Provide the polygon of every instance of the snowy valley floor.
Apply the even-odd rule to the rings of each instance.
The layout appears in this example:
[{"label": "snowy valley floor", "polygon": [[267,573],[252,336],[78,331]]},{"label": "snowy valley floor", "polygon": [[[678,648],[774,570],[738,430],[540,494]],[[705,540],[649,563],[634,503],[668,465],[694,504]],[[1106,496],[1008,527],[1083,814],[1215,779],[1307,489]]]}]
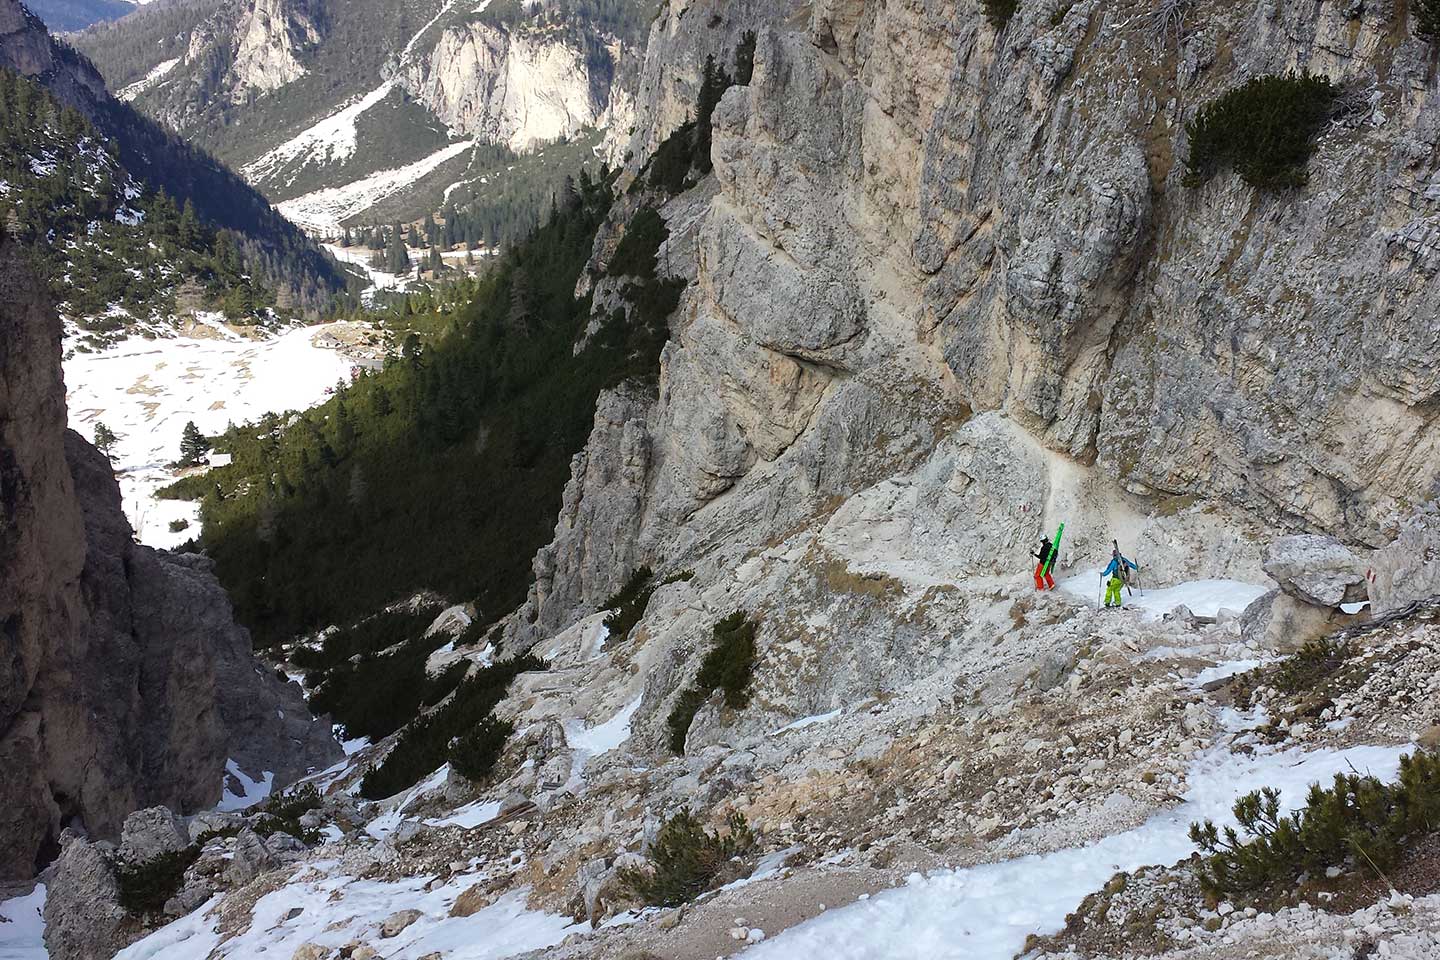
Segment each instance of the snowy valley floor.
[{"label": "snowy valley floor", "polygon": [[[204,434],[214,434],[269,413],[305,409],[323,400],[328,389],[350,378],[353,361],[338,350],[316,344],[354,325],[340,324],[292,328],[275,335],[252,338],[240,335],[213,318],[196,326],[198,335],[157,338],[132,337],[96,352],[80,352],[68,344],[64,369],[70,425],[89,440],[97,423],[103,423],[119,437],[113,456],[127,516],[141,542],[155,547],[175,547],[198,534],[196,505],[192,502],[156,499],[153,493],[177,478],[168,465],[178,459],[183,426],[192,420]],[[173,522],[185,522],[184,529],[170,530]]]}]

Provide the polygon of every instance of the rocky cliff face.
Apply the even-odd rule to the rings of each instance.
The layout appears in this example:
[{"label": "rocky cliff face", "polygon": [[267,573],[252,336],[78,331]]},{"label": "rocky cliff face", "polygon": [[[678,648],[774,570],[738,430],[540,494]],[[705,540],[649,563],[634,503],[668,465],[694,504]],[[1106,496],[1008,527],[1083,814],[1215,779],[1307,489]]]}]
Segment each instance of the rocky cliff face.
[{"label": "rocky cliff face", "polygon": [[231,619],[229,603],[202,557],[161,553],[134,543],[108,461],[78,435],[67,430],[60,362],[60,324],[14,244],[0,243],[0,470],[5,522],[0,548],[0,664],[0,764],[7,772],[0,785],[0,880],[26,880],[55,853],[60,829],[70,825],[98,837],[116,837],[128,812],[158,803],[189,813],[218,803],[230,759],[255,779],[292,780],[339,753],[327,725],[310,717],[299,691],[253,662],[247,633]]},{"label": "rocky cliff face", "polygon": [[523,151],[545,142],[576,134],[585,127],[612,126],[622,131],[629,126],[628,96],[614,87],[614,62],[621,54],[616,43],[608,63],[602,58],[592,62],[585,50],[562,38],[511,32],[483,21],[445,28],[429,52],[405,64],[403,78],[404,87],[454,131]]},{"label": "rocky cliff face", "polygon": [[282,0],[254,0],[241,14],[236,31],[236,43],[232,68],[237,85],[236,95],[241,96],[246,90],[267,91],[274,90],[302,76],[306,72],[301,55],[323,38],[319,2],[286,2]]},{"label": "rocky cliff face", "polygon": [[[1000,36],[974,8],[918,2],[768,5],[747,21],[713,4],[674,0],[653,24],[632,150],[637,171],[694,101],[689,67],[709,53],[724,63],[741,29],[759,29],[754,81],[728,91],[714,117],[715,199],[667,249],[669,269],[697,278],[664,356],[660,397],[616,430],[608,405],[584,458],[584,477],[604,476],[608,493],[580,484],[567,501],[603,513],[618,499],[636,504],[633,547],[609,546],[610,552],[683,567],[719,553],[734,561],[862,491],[868,514],[853,502],[830,522],[860,523],[847,543],[923,544],[922,555],[952,572],[997,572],[1023,565],[1026,545],[1064,518],[1071,558],[1107,555],[1110,536],[1144,540],[1159,508],[1196,530],[1152,535],[1174,564],[1168,576],[1259,573],[1254,543],[1286,530],[1309,530],[1376,547],[1393,538],[1395,516],[1432,495],[1440,465],[1435,413],[1440,367],[1430,193],[1439,114],[1425,78],[1428,52],[1391,9],[1333,6],[1217,11],[1166,34],[1140,7],[1025,5]],[[1184,187],[1185,123],[1202,104],[1249,76],[1295,69],[1327,74],[1346,89],[1300,191],[1263,194],[1227,173],[1200,188]],[[537,565],[537,622],[559,627],[584,608],[556,602],[558,583],[593,583],[592,604],[625,573],[568,539],[624,524],[566,519]],[[628,463],[633,448],[649,451],[643,478],[596,462]],[[1251,530],[1249,547],[1223,530]],[[689,198],[665,209],[673,222]]]}]

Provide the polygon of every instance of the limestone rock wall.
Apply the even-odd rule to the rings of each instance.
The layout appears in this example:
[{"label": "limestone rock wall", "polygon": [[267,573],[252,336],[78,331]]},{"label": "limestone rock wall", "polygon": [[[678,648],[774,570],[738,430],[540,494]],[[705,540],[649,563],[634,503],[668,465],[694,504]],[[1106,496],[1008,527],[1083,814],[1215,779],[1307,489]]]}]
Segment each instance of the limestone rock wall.
[{"label": "limestone rock wall", "polygon": [[511,32],[483,21],[444,28],[430,53],[410,59],[404,66],[403,82],[413,95],[454,131],[522,151],[596,125],[626,125],[628,102],[615,91],[613,63],[621,56],[618,44],[606,52],[609,57],[589,57],[586,50],[562,39]]},{"label": "limestone rock wall", "polygon": [[[713,200],[684,238],[672,237],[668,273],[694,277],[662,359],[660,399],[643,419],[650,461],[638,521],[610,519],[606,529],[637,531],[624,563],[679,567],[737,562],[876,483],[913,471],[971,414],[1000,411],[1034,444],[1037,485],[1027,488],[1023,529],[1089,521],[1068,560],[1107,556],[1111,536],[1145,541],[1176,560],[1174,574],[1260,577],[1260,545],[1281,532],[1321,532],[1362,547],[1388,543],[1396,514],[1429,497],[1440,471],[1437,249],[1430,239],[1440,126],[1424,45],[1411,37],[1401,9],[1332,3],[1191,11],[1177,36],[1156,31],[1148,4],[1028,4],[999,36],[975,4],[822,0],[805,8],[670,1],[652,27],[631,145],[635,170],[686,115],[706,52],[724,60],[743,29],[759,32],[753,82],[727,92],[715,114]],[[1326,73],[1345,89],[1300,191],[1260,194],[1226,171],[1198,189],[1183,185],[1186,122],[1204,103],[1252,75],[1292,70]],[[983,570],[1015,570],[1025,563],[1025,536],[965,547]],[[1136,519],[1181,510],[1204,540],[1186,545]],[[551,581],[566,581],[567,527],[548,551]],[[592,463],[617,435],[598,430],[585,456]],[[541,621],[561,625],[582,609],[538,611]],[[683,196],[664,207],[672,222],[687,201]]]},{"label": "limestone rock wall", "polygon": [[108,461],[77,434],[66,430],[59,321],[16,247],[0,242],[0,498],[5,506],[0,545],[0,770],[0,881],[26,880],[57,851],[56,840],[65,826],[76,826],[97,837],[116,837],[128,812],[158,803],[191,813],[219,802],[229,759],[257,779],[271,771],[277,783],[288,782],[339,755],[327,723],[310,717],[299,689],[257,666],[247,632],[233,622],[229,601],[202,557],[162,553],[135,544]]},{"label": "limestone rock wall", "polygon": [[323,20],[319,0],[254,0],[241,12],[235,35],[236,43],[232,68],[237,84],[237,96],[248,90],[264,92],[274,90],[303,76],[306,72],[301,58],[306,50],[322,40]]}]

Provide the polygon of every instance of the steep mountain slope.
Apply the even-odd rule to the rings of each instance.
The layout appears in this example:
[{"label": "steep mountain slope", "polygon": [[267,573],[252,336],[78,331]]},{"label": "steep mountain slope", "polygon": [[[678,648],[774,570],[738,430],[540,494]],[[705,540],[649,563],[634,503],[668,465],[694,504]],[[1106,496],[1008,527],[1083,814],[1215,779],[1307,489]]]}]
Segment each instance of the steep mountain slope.
[{"label": "steep mountain slope", "polygon": [[[470,177],[472,145],[499,144],[520,152],[594,128],[628,129],[631,77],[639,60],[635,45],[648,15],[644,0],[588,0],[578,3],[519,4],[504,0],[462,6],[448,0],[338,3],[328,0],[234,0],[147,9],[124,21],[95,28],[77,39],[115,87],[147,114],[215,152],[302,222],[320,231],[363,221],[368,210],[386,199],[405,199],[403,220],[434,211],[434,191]],[[358,200],[317,212],[315,196],[344,191]],[[373,180],[378,173],[399,170],[382,189]]]},{"label": "steep mountain slope", "polygon": [[54,858],[61,829],[72,826],[114,840],[127,813],[158,803],[191,812],[217,804],[227,783],[227,762],[254,779],[284,783],[326,764],[339,752],[327,725],[311,718],[296,689],[255,666],[246,632],[233,623],[225,595],[201,556],[158,553],[133,542],[108,461],[75,433],[67,431],[60,361],[61,324],[15,242],[0,239],[0,494],[4,499],[5,534],[0,552],[0,663],[0,763],[7,773],[0,784],[0,881],[23,882]]},{"label": "steep mountain slope", "polygon": [[[338,401],[285,429],[236,432],[237,464],[205,505],[247,614],[275,625],[349,624],[287,645],[322,700],[394,709],[344,767],[319,779],[338,838],[182,917],[129,954],[162,960],[245,952],[332,958],[368,952],[575,958],[759,956],[1003,960],[1034,950],[1056,958],[1432,955],[1440,944],[1438,606],[1440,547],[1433,183],[1438,170],[1432,55],[1406,9],[1349,5],[949,4],[847,0],[776,4],[670,0],[652,26],[628,161],[596,222],[558,210],[533,249],[516,248],[468,323],[411,343],[387,372],[342,399],[368,411],[359,427]],[[577,428],[573,372],[588,359],[608,372],[521,607],[504,610],[519,583],[507,539],[479,543],[473,572],[451,548],[523,519],[530,534]],[[456,603],[433,620],[370,634],[344,604],[353,557],[364,557],[366,602],[437,583]],[[1264,837],[1308,801],[1317,828],[1253,850],[1249,876],[1215,886],[1225,841],[1196,858],[1196,819]],[[436,442],[449,459],[411,454],[386,503],[366,502],[379,451]],[[1123,609],[1103,609],[1096,594],[1114,545],[1141,561]],[[1057,591],[1035,591],[1032,549],[1064,522]],[[412,552],[396,574],[369,553],[382,537]],[[304,504],[299,545],[273,520]],[[1326,71],[1333,85],[1286,74]]]},{"label": "steep mountain slope", "polygon": [[13,236],[32,247],[60,313],[85,332],[88,346],[137,330],[164,331],[179,313],[208,309],[221,311],[235,323],[260,323],[273,317],[274,292],[247,275],[240,253],[229,232],[217,232],[203,223],[188,202],[182,210],[164,194],[146,188],[121,167],[116,153],[78,113],[62,106],[41,87],[8,71],[0,71],[0,209]]},{"label": "steep mountain slope", "polygon": [[276,290],[279,305],[314,311],[325,305],[345,281],[338,267],[296,229],[273,211],[265,199],[211,157],[110,96],[98,72],[82,55],[52,39],[39,21],[15,0],[0,1],[0,66],[39,83],[62,104],[78,112],[114,152],[118,167],[148,190],[163,191],[180,205],[190,202],[201,220],[214,228],[227,231],[247,269]]}]

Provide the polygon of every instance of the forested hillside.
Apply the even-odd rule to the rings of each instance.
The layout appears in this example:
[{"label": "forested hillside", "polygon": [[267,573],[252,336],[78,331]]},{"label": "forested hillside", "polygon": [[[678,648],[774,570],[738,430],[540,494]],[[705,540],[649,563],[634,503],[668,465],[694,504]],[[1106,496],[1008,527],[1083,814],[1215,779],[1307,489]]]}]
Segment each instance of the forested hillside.
[{"label": "forested hillside", "polygon": [[53,39],[40,21],[16,0],[0,0],[0,66],[44,88],[58,103],[79,113],[112,152],[113,158],[141,191],[164,192],[182,207],[188,200],[199,220],[214,230],[228,230],[245,270],[272,289],[278,306],[318,314],[346,284],[345,274],[316,245],[272,209],[266,200],[215,158],[111,96],[90,60],[64,43]]},{"label": "forested hillside", "polygon": [[475,286],[473,299],[455,311],[414,318],[416,326],[439,331],[425,338],[412,334],[383,372],[363,377],[285,426],[278,417],[227,433],[214,442],[234,459],[196,483],[182,483],[176,494],[203,494],[204,545],[258,642],[272,642],[380,606],[420,587],[475,599],[487,620],[503,616],[524,598],[531,556],[550,537],[572,457],[588,436],[598,391],[627,377],[652,378],[682,283],[659,281],[654,274],[654,247],[664,238],[663,230],[645,235],[650,252],[635,251],[628,310],[615,311],[579,354],[573,347],[592,318],[590,299],[574,297],[575,287],[612,200],[611,182],[593,180],[584,172],[532,238],[513,247]]},{"label": "forested hillside", "polygon": [[274,292],[247,274],[240,249],[244,242],[228,230],[215,230],[203,222],[189,200],[180,206],[169,196],[133,179],[119,162],[117,148],[75,110],[62,105],[40,85],[0,68],[0,214],[9,233],[32,249],[60,312],[94,334],[110,333],[174,314],[178,308],[222,310],[232,321],[252,322],[273,316]]}]

